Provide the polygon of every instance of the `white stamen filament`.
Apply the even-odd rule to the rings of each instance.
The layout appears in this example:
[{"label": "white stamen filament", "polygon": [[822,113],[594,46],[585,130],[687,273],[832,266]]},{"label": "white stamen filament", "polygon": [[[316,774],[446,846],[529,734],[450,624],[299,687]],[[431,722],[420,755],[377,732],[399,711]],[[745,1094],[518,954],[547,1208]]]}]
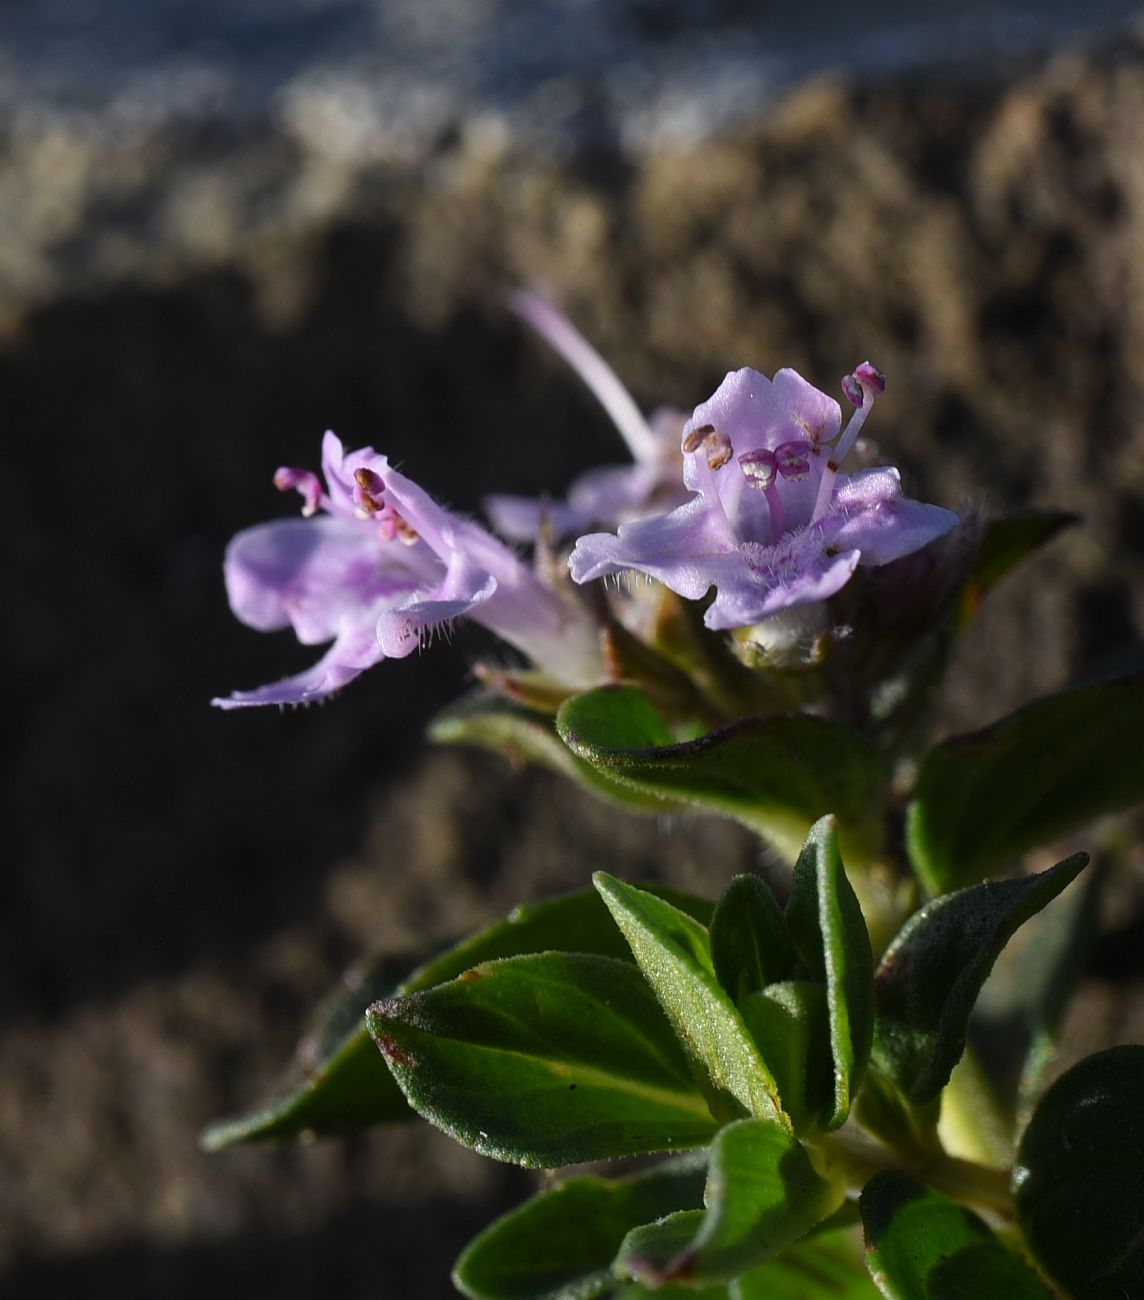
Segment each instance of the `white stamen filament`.
[{"label": "white stamen filament", "polygon": [[846,456],[853,446],[874,402],[874,394],[869,386],[861,384],[862,399],[861,404],[853,413],[846,427],[829,453],[820,483],[810,523],[815,523],[828,512],[838,471]]}]

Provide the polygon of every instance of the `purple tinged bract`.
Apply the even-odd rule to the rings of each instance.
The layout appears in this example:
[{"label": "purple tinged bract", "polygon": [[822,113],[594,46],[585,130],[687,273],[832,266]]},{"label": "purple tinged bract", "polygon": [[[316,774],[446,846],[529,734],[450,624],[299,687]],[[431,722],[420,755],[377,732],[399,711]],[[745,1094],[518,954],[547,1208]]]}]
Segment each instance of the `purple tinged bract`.
[{"label": "purple tinged bract", "polygon": [[787,368],[770,378],[748,368],[729,373],[710,399],[698,406],[682,431],[683,483],[693,495],[686,503],[667,513],[621,525],[615,534],[599,532],[580,537],[570,557],[571,576],[578,582],[631,571],[645,573],[686,598],[701,599],[714,586],[717,595],[704,616],[711,629],[747,628],[785,610],[827,599],[843,587],[858,565],[881,565],[910,554],[951,529],[959,520],[953,512],[903,497],[898,470],[888,467],[862,469],[848,476],[839,471],[885,381],[881,373],[865,362],[843,381],[843,391],[856,409],[843,433],[839,404]]},{"label": "purple tinged bract", "polygon": [[569,363],[610,416],[632,455],[631,465],[603,467],[587,471],[573,481],[563,502],[504,494],[487,497],[484,505],[495,528],[504,536],[519,541],[536,541],[542,534],[556,541],[594,526],[613,526],[682,504],[688,495],[682,484],[679,440],[686,414],[671,407],[659,407],[646,419],[619,378],[569,320],[538,295],[521,291],[512,295],[508,304]]},{"label": "purple tinged bract", "polygon": [[297,489],[303,498],[303,518],[275,520],[240,532],[228,546],[223,572],[232,609],[241,621],[262,632],[292,627],[300,643],[331,645],[312,668],[276,683],[213,700],[221,708],[310,702],[326,697],[381,660],[406,656],[437,630],[465,615],[486,626],[526,655],[538,668],[571,687],[583,687],[601,680],[600,652],[596,628],[579,604],[546,587],[520,558],[482,527],[443,508],[370,447],[347,453],[334,433],[324,435],[321,463],[326,486],[310,471],[282,467],[274,477],[280,490]]}]

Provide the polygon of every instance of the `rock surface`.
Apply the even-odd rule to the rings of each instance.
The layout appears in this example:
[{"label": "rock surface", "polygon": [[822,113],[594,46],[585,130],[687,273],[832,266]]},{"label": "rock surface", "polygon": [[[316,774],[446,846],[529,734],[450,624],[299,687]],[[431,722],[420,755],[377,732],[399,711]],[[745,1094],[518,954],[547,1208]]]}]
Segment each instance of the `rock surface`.
[{"label": "rock surface", "polygon": [[[418,1128],[312,1148],[203,1157],[193,1143],[202,1123],[249,1100],[275,1074],[311,1004],[365,946],[407,949],[503,913],[513,902],[581,882],[598,865],[710,888],[759,857],[736,829],[699,821],[668,827],[600,810],[542,773],[519,773],[470,755],[428,752],[418,738],[426,719],[457,690],[476,641],[377,670],[328,708],[284,716],[212,715],[210,695],[263,681],[306,661],[295,647],[231,623],[217,568],[228,535],[283,508],[268,479],[278,463],[313,463],[322,428],[383,448],[454,504],[473,510],[488,489],[541,490],[619,452],[603,420],[573,380],[497,306],[507,285],[539,283],[595,338],[643,403],[694,404],[734,365],[794,365],[825,388],[867,355],[891,376],[873,430],[919,495],[953,505],[964,492],[993,505],[1051,504],[1080,511],[1086,523],[1035,562],[1035,578],[1004,590],[971,634],[947,704],[948,726],[980,724],[1111,653],[1138,646],[1144,621],[1144,48],[1128,40],[1097,55],[1058,54],[1015,76],[808,82],[762,117],[701,144],[632,155],[599,147],[543,157],[480,120],[444,137],[415,165],[252,129],[223,139],[185,124],[108,151],[71,132],[10,117],[0,173],[0,204],[11,216],[0,261],[8,317],[0,351],[7,525],[11,862],[0,889],[0,1165],[0,1246],[10,1295],[86,1294],[447,1295],[446,1263],[468,1233],[531,1184]],[[1088,1006],[1116,1038],[1142,1037],[1130,1003],[1101,997],[1101,971],[1142,987],[1140,857]]]}]

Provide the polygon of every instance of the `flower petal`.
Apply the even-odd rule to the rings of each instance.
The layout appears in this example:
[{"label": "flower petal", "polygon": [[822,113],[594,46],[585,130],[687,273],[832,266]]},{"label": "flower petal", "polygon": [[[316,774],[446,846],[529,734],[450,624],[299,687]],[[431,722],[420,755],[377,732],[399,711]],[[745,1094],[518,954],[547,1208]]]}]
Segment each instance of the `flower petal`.
[{"label": "flower petal", "polygon": [[785,368],[776,372],[773,382],[774,399],[784,425],[778,432],[779,440],[807,441],[814,445],[832,442],[839,432],[841,425],[841,410],[838,402],[811,384],[793,369]]},{"label": "flower petal", "polygon": [[381,600],[398,598],[422,585],[432,570],[432,557],[396,543],[384,544],[370,528],[328,515],[309,519],[287,518],[256,526],[235,535],[227,549],[223,573],[232,610],[241,621],[259,630],[269,631],[291,626],[303,644],[321,644],[337,636],[348,608],[370,608]]},{"label": "flower petal", "polygon": [[484,498],[484,507],[499,534],[514,541],[531,542],[544,535],[559,539],[596,522],[606,522],[591,516],[586,518],[565,502],[507,494],[498,494]]},{"label": "flower petal", "polygon": [[485,570],[469,563],[459,553],[447,570],[444,581],[428,598],[416,597],[407,603],[383,610],[379,615],[376,626],[377,641],[387,657],[398,658],[408,656],[431,632],[463,615],[472,613],[474,607],[489,600],[498,588],[496,578]]},{"label": "flower petal", "polygon": [[616,535],[600,533],[586,535],[578,540],[569,560],[572,577],[579,584],[604,575],[636,570],[648,574],[685,598],[698,599],[706,593],[712,583],[711,564],[715,557],[736,554],[738,547],[721,514],[711,508],[703,497],[699,496],[668,514],[621,525]]},{"label": "flower petal", "polygon": [[855,549],[840,551],[827,544],[815,528],[785,538],[775,546],[753,547],[748,544],[743,547],[744,568],[729,571],[717,579],[718,595],[705,614],[705,625],[716,630],[750,626],[784,610],[825,600],[841,589],[849,580],[859,562],[859,552]]},{"label": "flower petal", "polygon": [[861,552],[861,564],[868,566],[883,565],[913,552],[951,530],[960,520],[953,511],[903,497],[897,471],[891,468],[875,468],[859,472],[839,484],[836,489],[830,512],[821,522],[838,548],[858,548]]},{"label": "flower petal", "polygon": [[349,629],[339,637],[320,660],[310,668],[298,674],[250,691],[235,691],[229,696],[212,699],[212,705],[225,710],[246,707],[307,704],[324,699],[347,684],[385,656],[378,643],[371,624]]}]

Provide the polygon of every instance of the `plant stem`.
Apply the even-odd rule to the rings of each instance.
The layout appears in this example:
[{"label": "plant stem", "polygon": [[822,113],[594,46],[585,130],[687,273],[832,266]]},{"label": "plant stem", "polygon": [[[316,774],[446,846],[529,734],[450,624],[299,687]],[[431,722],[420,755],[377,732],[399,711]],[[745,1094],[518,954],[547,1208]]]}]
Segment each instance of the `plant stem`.
[{"label": "plant stem", "polygon": [[851,1186],[858,1191],[876,1173],[889,1169],[897,1170],[917,1179],[958,1201],[972,1205],[1007,1223],[1015,1218],[1015,1208],[1009,1188],[1009,1172],[972,1161],[956,1158],[942,1151],[924,1159],[908,1159],[855,1130],[844,1129],[838,1133],[820,1138],[820,1145],[828,1159],[843,1169]]}]

